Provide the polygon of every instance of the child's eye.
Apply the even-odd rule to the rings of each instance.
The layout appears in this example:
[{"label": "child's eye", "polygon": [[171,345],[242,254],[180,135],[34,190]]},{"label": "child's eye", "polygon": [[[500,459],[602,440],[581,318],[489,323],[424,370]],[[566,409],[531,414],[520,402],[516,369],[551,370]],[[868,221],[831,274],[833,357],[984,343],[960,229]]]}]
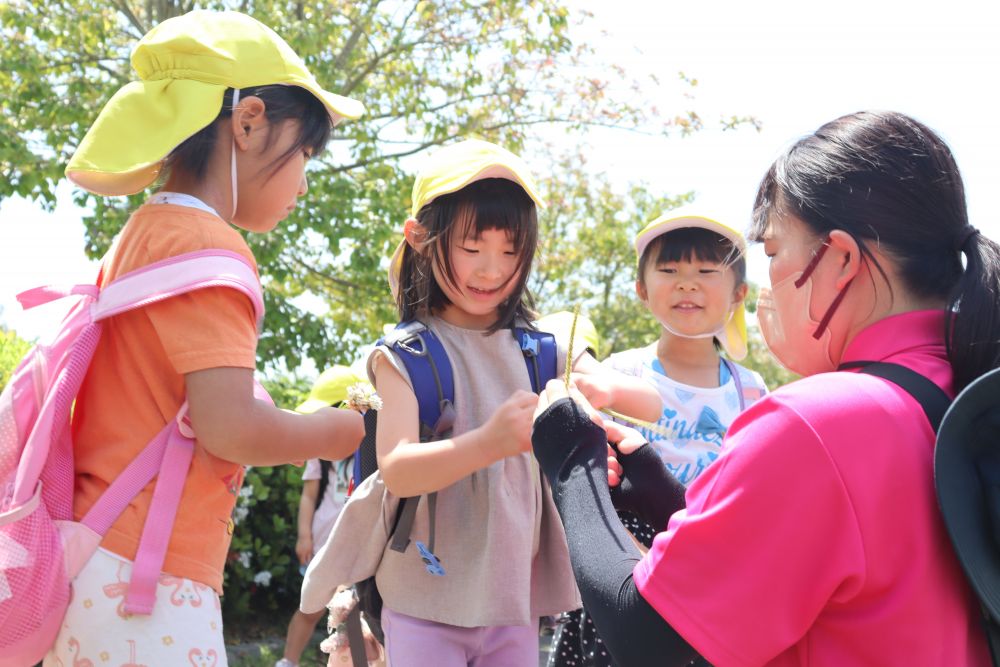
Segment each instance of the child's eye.
[{"label": "child's eye", "polygon": [[716,268],[702,268],[698,271],[702,274],[707,274],[718,273],[720,269]]},{"label": "child's eye", "polygon": [[673,274],[677,272],[677,268],[668,266],[663,266],[656,269],[662,273]]},{"label": "child's eye", "polygon": [[479,250],[475,248],[466,246],[459,246],[461,250],[462,250],[467,253],[472,254],[476,254],[480,251]]}]

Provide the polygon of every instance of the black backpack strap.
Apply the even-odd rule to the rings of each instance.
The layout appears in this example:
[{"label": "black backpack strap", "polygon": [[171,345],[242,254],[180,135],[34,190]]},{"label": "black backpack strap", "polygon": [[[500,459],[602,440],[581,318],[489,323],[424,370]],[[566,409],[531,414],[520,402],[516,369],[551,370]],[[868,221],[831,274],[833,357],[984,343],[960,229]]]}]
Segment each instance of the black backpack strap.
[{"label": "black backpack strap", "polygon": [[860,372],[888,380],[906,391],[920,404],[936,434],[947,410],[951,403],[951,399],[938,385],[919,373],[901,365],[887,362],[875,362],[859,361],[842,364],[837,370],[846,370],[854,368],[858,368]]},{"label": "black backpack strap", "polygon": [[320,471],[319,488],[315,503],[314,509],[319,507],[326,492],[329,481],[329,474],[333,465],[330,461],[323,459],[318,459],[320,466]]},{"label": "black backpack strap", "polygon": [[[951,400],[940,387],[924,376],[908,368],[894,363],[857,361],[843,364],[837,370],[858,368],[860,372],[889,380],[909,393],[922,407],[935,433],[937,433]],[[1000,624],[994,621],[985,606],[980,603],[982,624],[990,652],[991,661],[994,666],[1000,665]]]},{"label": "black backpack strap", "polygon": [[353,667],[367,667],[368,663],[361,621],[361,609],[359,604],[355,604],[345,619],[345,627],[349,645]]},{"label": "black backpack strap", "polygon": [[1000,665],[1000,623],[994,621],[992,616],[986,607],[981,602],[980,607],[982,624],[990,652],[991,662],[994,666]]}]

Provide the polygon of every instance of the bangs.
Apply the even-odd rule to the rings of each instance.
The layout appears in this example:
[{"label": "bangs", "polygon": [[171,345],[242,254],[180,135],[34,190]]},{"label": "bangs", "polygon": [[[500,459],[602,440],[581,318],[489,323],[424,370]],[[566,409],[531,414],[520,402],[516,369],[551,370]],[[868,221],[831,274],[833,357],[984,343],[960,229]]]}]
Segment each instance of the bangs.
[{"label": "bangs", "polygon": [[638,279],[644,282],[644,272],[651,260],[655,266],[671,262],[688,262],[695,261],[712,262],[729,266],[732,270],[739,285],[746,281],[746,261],[738,247],[727,238],[715,232],[703,228],[689,227],[668,232],[653,240],[645,249],[638,268]]},{"label": "bangs", "polygon": [[731,265],[739,256],[739,251],[730,240],[710,230],[692,227],[675,230],[662,235],[652,242],[646,252],[656,257],[656,265],[668,262],[689,261],[705,261]]},{"label": "bangs", "polygon": [[[311,92],[296,86],[282,86],[286,95],[290,98],[285,107],[272,111],[268,108],[264,113],[272,123],[279,123],[289,120],[295,120],[299,126],[295,142],[276,160],[275,172],[294,155],[307,149],[311,157],[317,156],[324,151],[331,135],[332,125],[326,108]],[[267,144],[272,143],[273,139],[269,136]],[[290,110],[295,115],[288,115]],[[271,86],[272,90],[278,86]]]},{"label": "bangs", "polygon": [[537,234],[537,215],[534,202],[516,182],[500,178],[478,180],[458,192],[438,198],[454,197],[453,202],[440,202],[447,207],[454,206],[454,223],[444,231],[448,245],[458,235],[479,239],[484,232],[491,230],[504,231],[513,244],[519,267],[533,256]]}]

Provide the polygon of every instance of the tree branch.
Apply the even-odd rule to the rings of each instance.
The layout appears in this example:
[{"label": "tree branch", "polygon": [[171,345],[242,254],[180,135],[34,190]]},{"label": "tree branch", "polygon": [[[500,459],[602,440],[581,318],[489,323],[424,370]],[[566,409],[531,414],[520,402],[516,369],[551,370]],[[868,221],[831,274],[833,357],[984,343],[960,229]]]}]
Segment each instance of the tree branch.
[{"label": "tree branch", "polygon": [[127,0],[113,0],[112,3],[125,17],[134,28],[141,34],[145,34],[148,30],[132,10],[129,6]]}]

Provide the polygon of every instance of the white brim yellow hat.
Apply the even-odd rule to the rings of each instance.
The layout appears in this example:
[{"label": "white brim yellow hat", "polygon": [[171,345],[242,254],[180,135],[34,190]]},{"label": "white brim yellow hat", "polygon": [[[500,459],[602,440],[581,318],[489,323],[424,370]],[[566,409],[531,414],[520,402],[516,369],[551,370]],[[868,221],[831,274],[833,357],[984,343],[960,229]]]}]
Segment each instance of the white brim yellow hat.
[{"label": "white brim yellow hat", "polygon": [[159,23],[137,43],[130,60],[140,79],[126,84],[107,103],[67,164],[66,175],[72,182],[93,193],[103,195],[125,195],[142,191],[156,180],[163,160],[181,143],[211,123],[220,114],[225,90],[276,84],[300,86],[310,92],[325,105],[333,123],[359,117],[365,110],[360,102],[324,90],[285,41],[272,30],[246,14],[197,10]]},{"label": "white brim yellow hat", "polygon": [[[590,350],[593,356],[597,358],[600,351],[600,338],[595,325],[589,318],[581,314],[576,319],[576,328],[573,332],[574,313],[567,311],[558,311],[541,317],[534,323],[539,331],[551,333],[568,348],[570,335],[572,331],[575,339],[573,346],[577,351],[583,348]],[[574,354],[569,357],[575,359]]]},{"label": "white brim yellow hat", "polygon": [[[501,178],[513,181],[522,187],[538,208],[545,208],[545,204],[526,164],[518,156],[495,144],[480,139],[468,139],[437,150],[428,158],[418,174],[414,183],[410,216],[415,219],[421,209],[439,196],[455,192],[476,181],[489,178]],[[397,298],[403,254],[406,244],[405,238],[396,248],[390,260],[388,278],[393,297]]]},{"label": "white brim yellow hat", "polygon": [[296,412],[308,414],[323,408],[345,402],[348,397],[348,389],[359,383],[370,386],[368,382],[348,367],[340,365],[336,365],[322,372],[314,384],[306,400],[295,408]]},{"label": "white brim yellow hat", "polygon": [[[634,242],[637,258],[641,259],[646,249],[653,240],[666,233],[684,228],[702,228],[716,233],[732,242],[742,257],[746,255],[746,240],[741,232],[717,220],[695,213],[687,207],[666,212],[645,226],[637,235]],[[747,336],[745,306],[741,301],[737,306],[722,332],[715,337],[732,360],[741,360],[747,356]]]}]

